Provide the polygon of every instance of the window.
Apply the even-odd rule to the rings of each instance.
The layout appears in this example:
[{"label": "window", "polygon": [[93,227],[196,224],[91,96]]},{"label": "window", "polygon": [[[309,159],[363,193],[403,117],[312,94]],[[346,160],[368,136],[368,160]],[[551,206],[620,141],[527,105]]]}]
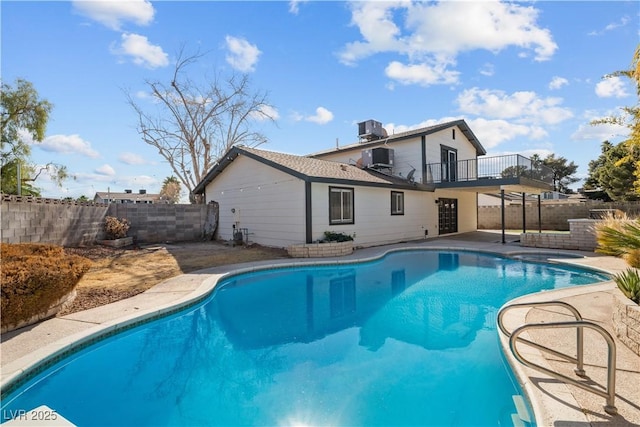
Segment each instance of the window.
[{"label": "window", "polygon": [[455,140],[456,138],[455,129],[452,129],[452,139]]},{"label": "window", "polygon": [[391,215],[404,215],[404,193],[400,192],[392,191],[391,194]]},{"label": "window", "polygon": [[331,318],[337,318],[355,314],[356,312],[356,303],[355,274],[330,280],[330,314]]},{"label": "window", "polygon": [[353,224],[354,222],[353,206],[354,196],[354,192],[352,188],[329,187],[329,216],[330,214],[329,222],[331,225],[340,224]]}]

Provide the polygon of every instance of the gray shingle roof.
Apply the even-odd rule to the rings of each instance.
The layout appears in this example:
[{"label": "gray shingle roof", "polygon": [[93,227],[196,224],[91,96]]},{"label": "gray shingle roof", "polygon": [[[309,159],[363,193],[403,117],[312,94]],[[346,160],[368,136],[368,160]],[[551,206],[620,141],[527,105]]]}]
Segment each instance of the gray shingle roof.
[{"label": "gray shingle roof", "polygon": [[401,178],[388,175],[369,169],[362,169],[356,166],[338,162],[317,159],[309,157],[264,150],[254,148],[235,146],[230,149],[222,158],[217,165],[212,168],[198,185],[192,191],[197,194],[203,193],[206,185],[213,181],[237,156],[244,155],[262,163],[306,181],[356,185],[362,185],[411,189],[427,191],[433,191],[433,188],[421,184],[413,183]]},{"label": "gray shingle roof", "polygon": [[392,184],[391,179],[383,179],[353,165],[332,161],[328,161],[302,156],[263,150],[252,148],[242,147],[242,151],[253,154],[282,167],[289,169],[307,177],[316,178],[328,178],[340,180],[358,181],[385,184]]}]

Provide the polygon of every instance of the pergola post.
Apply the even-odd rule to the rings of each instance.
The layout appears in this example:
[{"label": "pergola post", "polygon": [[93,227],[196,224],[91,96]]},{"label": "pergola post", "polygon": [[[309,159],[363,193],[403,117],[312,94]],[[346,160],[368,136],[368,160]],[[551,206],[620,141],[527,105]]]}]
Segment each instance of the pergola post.
[{"label": "pergola post", "polygon": [[539,234],[543,233],[542,232],[541,217],[541,194],[538,194],[538,224]]},{"label": "pergola post", "polygon": [[522,195],[522,223],[523,233],[526,233],[526,216],[525,203],[526,193],[523,192]]},{"label": "pergola post", "polygon": [[502,236],[502,244],[506,244],[505,233],[505,200],[504,198],[505,194],[504,189],[500,189],[501,199],[501,224],[502,230],[501,228]]}]

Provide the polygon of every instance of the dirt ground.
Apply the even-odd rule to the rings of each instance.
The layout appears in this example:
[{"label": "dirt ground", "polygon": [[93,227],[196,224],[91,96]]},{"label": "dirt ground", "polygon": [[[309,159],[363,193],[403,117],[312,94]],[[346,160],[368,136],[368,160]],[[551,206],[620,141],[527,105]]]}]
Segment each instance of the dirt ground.
[{"label": "dirt ground", "polygon": [[134,248],[118,249],[98,245],[84,248],[67,248],[67,252],[81,255],[93,261],[93,266],[82,278],[76,288],[77,296],[71,305],[57,315],[60,316],[110,303],[136,295],[171,277],[205,268],[223,265],[288,257],[286,250],[263,247],[256,245],[248,247],[239,246],[235,247],[217,242],[189,242],[185,243],[148,245]]}]

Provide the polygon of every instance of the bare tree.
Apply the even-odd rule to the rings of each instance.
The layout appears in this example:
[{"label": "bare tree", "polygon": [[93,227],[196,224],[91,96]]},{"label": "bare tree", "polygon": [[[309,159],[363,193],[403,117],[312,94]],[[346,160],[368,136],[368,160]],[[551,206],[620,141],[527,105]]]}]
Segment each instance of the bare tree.
[{"label": "bare tree", "polygon": [[204,56],[198,53],[187,57],[182,50],[178,55],[172,80],[168,85],[157,81],[146,81],[157,108],[152,114],[147,112],[128,94],[128,102],[138,115],[138,130],[144,142],[156,148],[161,156],[169,163],[174,173],[187,190],[191,204],[200,202],[192,190],[221,156],[234,145],[239,144],[255,147],[268,141],[262,133],[251,129],[255,121],[276,120],[272,114],[273,108],[268,102],[266,93],[251,91],[249,77],[244,74],[234,74],[223,80],[217,75],[211,81],[199,86],[186,75],[186,68]]}]

